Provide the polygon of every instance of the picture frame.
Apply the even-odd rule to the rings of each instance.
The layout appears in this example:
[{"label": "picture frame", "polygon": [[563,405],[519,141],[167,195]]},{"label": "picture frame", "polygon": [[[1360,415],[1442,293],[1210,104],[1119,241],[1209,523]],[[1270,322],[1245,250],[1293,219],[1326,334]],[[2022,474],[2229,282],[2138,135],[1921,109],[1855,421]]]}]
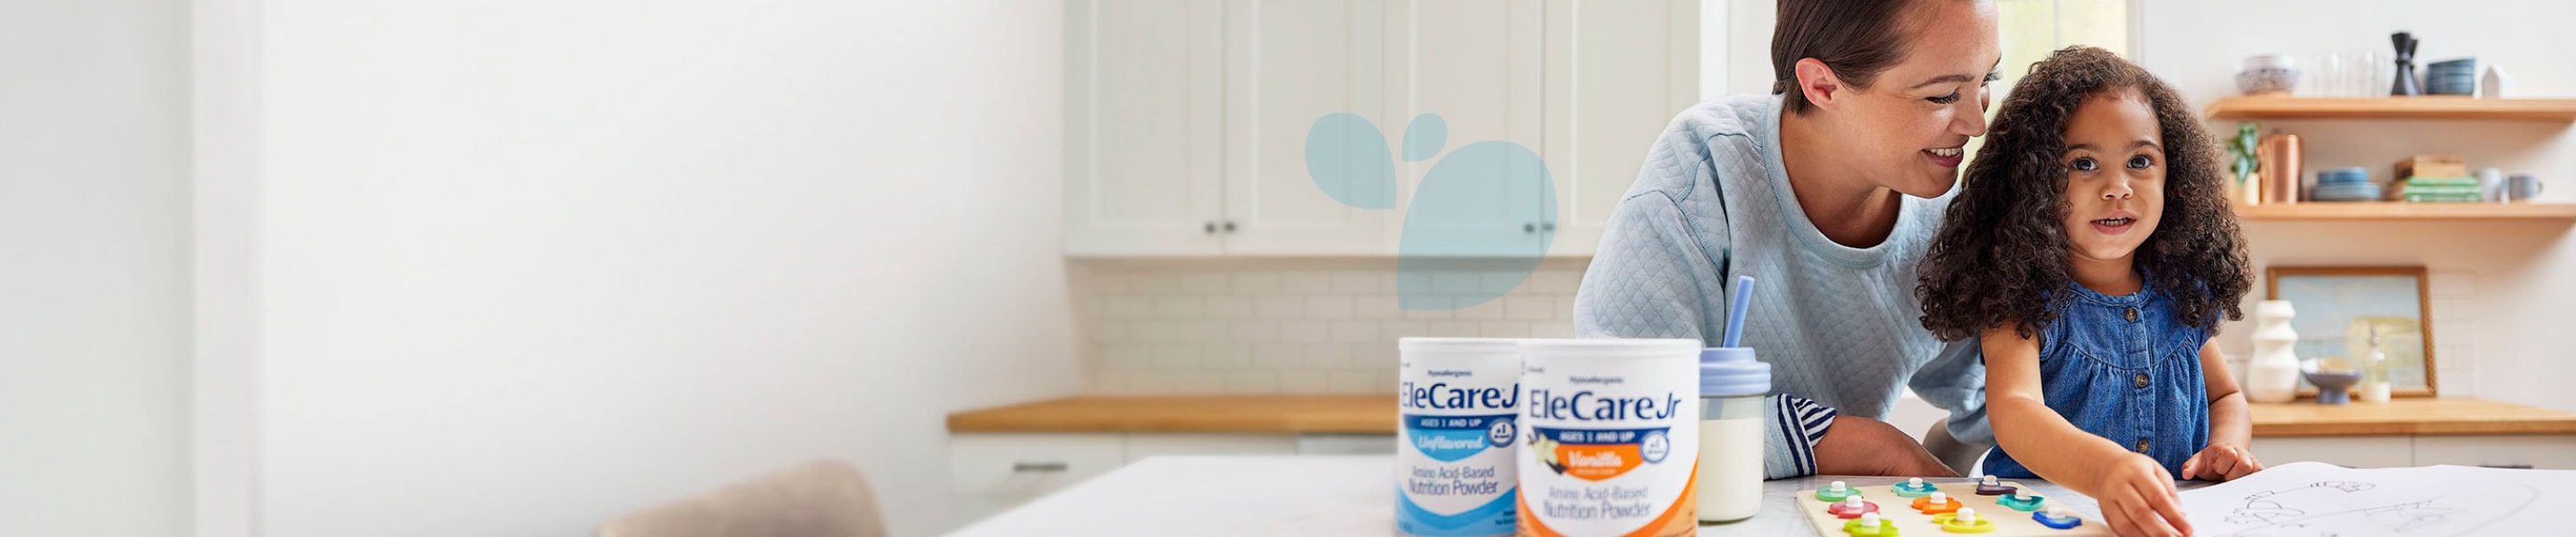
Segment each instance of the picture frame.
[{"label": "picture frame", "polygon": [[[2289,301],[2295,312],[2291,325],[2300,335],[2293,349],[2304,365],[2311,360],[2343,360],[2342,364],[2359,366],[2358,356],[2369,351],[2368,337],[2374,327],[2380,334],[2380,351],[2388,358],[2392,397],[2430,397],[2438,395],[2428,277],[2423,266],[2276,267],[2266,268],[2267,299]],[[2302,380],[2299,394],[2313,397],[2316,388]]]}]

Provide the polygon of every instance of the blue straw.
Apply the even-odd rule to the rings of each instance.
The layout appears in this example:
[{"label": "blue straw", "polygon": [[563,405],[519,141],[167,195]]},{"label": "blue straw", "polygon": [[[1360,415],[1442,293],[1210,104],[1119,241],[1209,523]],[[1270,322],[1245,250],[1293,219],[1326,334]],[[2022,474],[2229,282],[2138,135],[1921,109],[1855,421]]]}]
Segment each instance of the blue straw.
[{"label": "blue straw", "polygon": [[1739,276],[1736,287],[1732,290],[1732,302],[1722,343],[1722,347],[1738,347],[1744,319],[1749,309],[1749,300],[1756,280],[1749,276]]}]

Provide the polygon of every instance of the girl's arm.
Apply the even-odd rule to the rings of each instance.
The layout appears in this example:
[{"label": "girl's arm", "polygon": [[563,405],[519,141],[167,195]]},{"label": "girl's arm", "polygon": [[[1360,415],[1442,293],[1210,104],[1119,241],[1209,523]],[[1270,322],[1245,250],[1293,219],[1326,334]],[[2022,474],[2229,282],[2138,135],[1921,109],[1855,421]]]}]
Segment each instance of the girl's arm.
[{"label": "girl's arm", "polygon": [[2263,466],[2250,454],[2250,412],[2247,401],[2232,377],[2216,344],[2206,341],[2198,354],[2209,400],[2210,445],[2183,464],[2183,478],[2219,481],[2231,480],[2261,470]]},{"label": "girl's arm", "polygon": [[2037,340],[2019,335],[2012,327],[1988,328],[1981,337],[1987,372],[1987,412],[1999,446],[2039,476],[2097,500],[2106,521],[2118,535],[2187,535],[2191,528],[2182,515],[2172,478],[2157,461],[2076,427],[2046,405],[2041,381]]}]

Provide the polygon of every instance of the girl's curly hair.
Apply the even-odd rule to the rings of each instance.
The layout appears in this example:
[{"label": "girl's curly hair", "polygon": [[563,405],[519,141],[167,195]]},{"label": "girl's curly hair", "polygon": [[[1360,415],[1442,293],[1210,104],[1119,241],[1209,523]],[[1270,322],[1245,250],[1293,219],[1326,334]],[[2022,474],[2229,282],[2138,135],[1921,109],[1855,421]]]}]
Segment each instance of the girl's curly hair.
[{"label": "girl's curly hair", "polygon": [[2123,89],[2134,90],[2148,101],[2160,126],[2167,167],[2162,222],[2136,252],[2137,267],[2179,308],[2179,318],[2214,331],[2221,311],[2230,320],[2243,318],[2239,302],[2250,286],[2250,265],[2227,193],[2231,182],[2219,169],[2220,148],[2176,91],[2144,69],[2102,49],[2078,46],[2060,50],[2033,66],[2005,100],[1984,143],[1924,262],[1916,292],[1923,306],[1922,324],[1946,342],[1975,337],[1985,330],[2011,325],[2022,337],[2034,337],[2056,317],[2057,306],[2070,299],[2069,244],[2061,222],[2069,203],[2063,199],[2068,171],[2061,161],[2069,119],[2088,98]]}]

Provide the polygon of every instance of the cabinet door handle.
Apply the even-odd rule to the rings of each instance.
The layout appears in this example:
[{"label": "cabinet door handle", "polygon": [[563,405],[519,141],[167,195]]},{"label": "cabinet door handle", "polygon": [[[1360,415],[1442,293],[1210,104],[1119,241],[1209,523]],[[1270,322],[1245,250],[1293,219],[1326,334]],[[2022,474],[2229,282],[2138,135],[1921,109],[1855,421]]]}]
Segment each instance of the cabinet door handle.
[{"label": "cabinet door handle", "polygon": [[1208,234],[1214,234],[1216,231],[1216,222],[1211,221],[1204,224],[1204,232]]},{"label": "cabinet door handle", "polygon": [[1525,233],[1535,233],[1537,230],[1536,224],[1532,223],[1525,223],[1524,228]]},{"label": "cabinet door handle", "polygon": [[1054,461],[1040,462],[1029,462],[1023,461],[1014,463],[1012,469],[1013,473],[1046,472],[1066,472],[1069,468],[1068,463]]},{"label": "cabinet door handle", "polygon": [[2535,465],[2527,464],[2482,464],[2478,467],[2487,468],[2512,469],[2533,469]]},{"label": "cabinet door handle", "polygon": [[1223,226],[1224,232],[1231,233],[1236,230],[1236,226],[1235,222],[1229,220],[1224,222]]},{"label": "cabinet door handle", "polygon": [[1542,224],[1541,228],[1542,230],[1551,232],[1556,229],[1556,224],[1552,222],[1547,222]]}]

